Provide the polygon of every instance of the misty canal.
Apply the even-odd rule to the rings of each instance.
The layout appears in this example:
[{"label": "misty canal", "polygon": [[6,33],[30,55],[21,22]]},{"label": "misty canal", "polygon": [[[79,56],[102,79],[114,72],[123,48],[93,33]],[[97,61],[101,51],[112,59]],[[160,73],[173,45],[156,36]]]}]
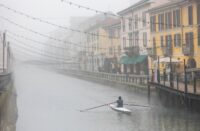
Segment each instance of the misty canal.
[{"label": "misty canal", "polygon": [[99,84],[74,78],[61,74],[56,73],[52,71],[42,69],[33,66],[25,65],[17,68],[15,72],[15,86],[17,90],[18,122],[17,120],[17,131],[200,131],[200,116],[193,113],[185,112],[184,110],[178,111],[174,109],[167,109],[161,106],[157,100],[152,99],[152,108],[132,107],[126,107],[132,110],[132,114],[128,115],[119,113],[112,110],[107,106],[85,112],[80,112],[79,110],[108,103],[116,100],[119,95],[121,95],[125,102],[130,102],[142,105],[147,105],[148,103],[147,96],[143,93],[136,92],[132,89],[101,85]]}]

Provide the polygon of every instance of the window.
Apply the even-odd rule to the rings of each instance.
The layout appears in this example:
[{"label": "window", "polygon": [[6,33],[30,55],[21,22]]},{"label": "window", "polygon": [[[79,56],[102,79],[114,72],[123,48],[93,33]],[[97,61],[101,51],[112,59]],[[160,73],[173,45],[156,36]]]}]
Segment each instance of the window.
[{"label": "window", "polygon": [[127,47],[126,46],[126,37],[123,37],[123,48]]},{"label": "window", "polygon": [[160,43],[161,41],[160,46],[163,47],[164,47],[164,37],[162,35],[160,38]]},{"label": "window", "polygon": [[174,47],[180,47],[181,45],[181,35],[179,34],[175,34],[174,37]]},{"label": "window", "polygon": [[174,28],[179,27],[180,27],[180,9],[176,10],[174,10],[173,13],[173,27],[176,27]]},{"label": "window", "polygon": [[109,50],[109,54],[112,55],[113,53],[112,47],[110,47]]},{"label": "window", "polygon": [[114,36],[114,31],[115,30],[111,29],[109,31],[109,38],[113,38]]},{"label": "window", "polygon": [[156,50],[157,52],[156,41],[155,37],[154,36],[153,39],[153,54],[156,55],[157,54]]},{"label": "window", "polygon": [[151,16],[150,18],[151,28],[151,32],[156,32],[156,16]]},{"label": "window", "polygon": [[171,29],[172,27],[172,13],[171,12],[167,12],[166,14],[165,12],[165,29]]},{"label": "window", "polygon": [[87,42],[90,42],[90,35],[88,35],[87,38]]},{"label": "window", "polygon": [[122,24],[123,32],[125,32],[125,18],[122,18]]},{"label": "window", "polygon": [[145,31],[143,34],[143,46],[146,47],[147,45],[147,33]]},{"label": "window", "polygon": [[189,25],[193,25],[193,8],[194,7],[190,6],[188,8],[188,23]]},{"label": "window", "polygon": [[99,51],[99,43],[97,41],[97,51]]},{"label": "window", "polygon": [[171,48],[172,48],[172,39],[171,35],[167,35],[165,41],[166,39],[166,47]]},{"label": "window", "polygon": [[135,43],[135,33],[133,33],[132,38],[132,44],[134,47]]},{"label": "window", "polygon": [[129,33],[129,46],[132,47],[133,45],[132,33]]},{"label": "window", "polygon": [[99,32],[97,32],[97,40],[99,40]]},{"label": "window", "polygon": [[186,36],[186,40],[185,43],[186,41],[186,46],[189,47],[193,47],[193,32],[190,32],[185,34],[186,35],[185,38]]},{"label": "window", "polygon": [[200,28],[198,28],[198,46],[200,46]]},{"label": "window", "polygon": [[197,23],[200,24],[200,3],[197,8],[197,15],[198,13],[197,18]]},{"label": "window", "polygon": [[144,12],[143,11],[142,15],[143,27],[146,27],[146,13]]},{"label": "window", "polygon": [[159,30],[160,31],[164,30],[164,14],[159,14],[158,16]]},{"label": "window", "polygon": [[135,46],[137,46],[139,45],[139,33],[137,31],[135,34],[135,44],[134,42]]},{"label": "window", "polygon": [[132,30],[132,18],[129,18],[129,30]]},{"label": "window", "polygon": [[135,29],[138,29],[138,15],[135,15]]},{"label": "window", "polygon": [[118,28],[117,31],[117,37],[120,37],[120,28]]},{"label": "window", "polygon": [[118,49],[118,54],[121,54],[121,46],[119,44]]}]

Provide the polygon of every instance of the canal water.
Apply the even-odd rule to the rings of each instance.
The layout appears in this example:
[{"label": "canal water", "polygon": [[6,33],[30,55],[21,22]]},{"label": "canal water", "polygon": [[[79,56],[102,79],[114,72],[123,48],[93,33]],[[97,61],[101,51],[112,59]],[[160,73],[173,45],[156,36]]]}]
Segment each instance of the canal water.
[{"label": "canal water", "polygon": [[162,107],[158,100],[152,99],[151,105],[150,103],[151,108],[137,107],[126,106],[132,110],[132,114],[128,115],[119,113],[112,110],[107,106],[85,112],[80,112],[79,110],[108,103],[116,100],[119,95],[123,97],[125,103],[133,103],[143,105],[148,105],[147,96],[132,89],[109,86],[102,85],[74,78],[36,67],[27,65],[16,68],[14,78],[15,76],[15,86],[17,90],[17,100],[18,112],[17,131],[200,131],[200,115],[182,110],[168,109]]}]

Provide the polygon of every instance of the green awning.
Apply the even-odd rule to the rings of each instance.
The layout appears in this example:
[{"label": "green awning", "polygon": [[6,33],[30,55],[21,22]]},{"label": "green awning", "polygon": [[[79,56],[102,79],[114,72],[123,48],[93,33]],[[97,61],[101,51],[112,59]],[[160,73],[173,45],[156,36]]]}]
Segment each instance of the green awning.
[{"label": "green awning", "polygon": [[133,57],[126,56],[122,56],[120,59],[119,63],[122,64],[128,65],[131,64],[137,64],[142,62],[148,57],[145,55],[140,55],[136,56],[131,56]]},{"label": "green awning", "polygon": [[128,64],[129,58],[128,56],[122,56],[120,59],[119,63],[122,64]]},{"label": "green awning", "polygon": [[141,63],[147,58],[147,55],[140,55],[138,56],[137,57],[135,61],[136,61],[136,64]]},{"label": "green awning", "polygon": [[133,57],[129,57],[129,64],[136,64],[137,56],[131,56]]}]

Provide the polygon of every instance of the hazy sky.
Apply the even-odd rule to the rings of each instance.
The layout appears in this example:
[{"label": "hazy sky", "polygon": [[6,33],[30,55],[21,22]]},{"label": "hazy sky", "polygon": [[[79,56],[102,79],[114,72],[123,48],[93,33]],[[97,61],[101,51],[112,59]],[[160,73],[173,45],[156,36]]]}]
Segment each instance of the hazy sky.
[{"label": "hazy sky", "polygon": [[[62,0],[0,0],[0,4],[4,4],[9,7],[16,10],[26,13],[32,16],[40,18],[59,25],[64,25],[69,26],[69,20],[71,16],[91,16],[96,14],[95,12],[87,11],[87,10],[75,7],[63,2],[60,1]],[[138,1],[140,0],[131,0],[133,1],[127,0],[72,0],[70,1],[84,6],[86,6],[97,10],[106,11],[112,11],[115,13],[129,6],[131,1],[131,3],[133,3]],[[3,16],[16,23],[29,28],[36,31],[47,35],[55,30],[58,30],[58,28],[42,23],[35,21],[34,21],[23,16],[21,16],[1,7],[0,8],[0,16]],[[18,34],[28,36],[34,39],[45,41],[46,41],[46,39],[37,35],[33,34],[29,32],[19,28],[5,21],[0,18],[0,30],[8,29],[8,30]]]},{"label": "hazy sky", "polygon": [[[2,3],[14,9],[24,12],[33,16],[41,18],[55,23],[63,25],[67,25],[70,16],[90,16],[95,14],[94,12],[88,11],[84,9],[80,9],[63,2],[60,1],[62,0],[0,0],[0,3]],[[98,10],[107,11],[111,11],[115,12],[115,13],[128,6],[130,2],[130,0],[70,0],[75,3],[93,8]],[[46,26],[44,23],[44,25],[38,22],[30,21],[26,18],[22,16],[13,13],[3,8],[0,8],[0,12],[1,16],[4,16],[9,18],[9,19],[19,23],[20,24],[25,24],[30,27],[34,27],[34,29],[43,29],[40,27],[44,27],[44,32],[55,29],[50,26]],[[134,0],[137,1],[139,0]]]}]

